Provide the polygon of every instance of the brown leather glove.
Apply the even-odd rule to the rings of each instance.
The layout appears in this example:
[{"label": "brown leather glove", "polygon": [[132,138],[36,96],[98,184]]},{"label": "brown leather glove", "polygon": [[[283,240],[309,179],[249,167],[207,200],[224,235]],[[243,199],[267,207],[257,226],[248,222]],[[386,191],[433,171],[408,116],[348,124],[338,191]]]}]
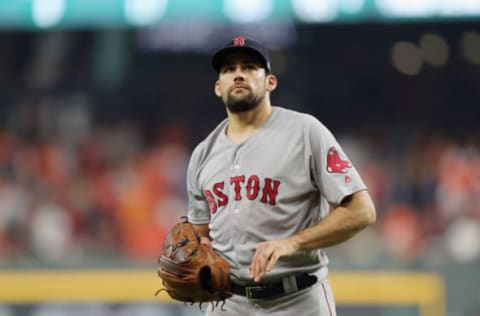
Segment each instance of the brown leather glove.
[{"label": "brown leather glove", "polygon": [[211,302],[217,304],[232,296],[231,289],[229,264],[223,257],[216,253],[211,246],[200,243],[200,236],[191,223],[185,217],[183,222],[178,223],[171,228],[166,237],[161,254],[158,261],[159,265],[158,274],[162,280],[164,288],[158,292],[165,290],[173,299],[190,303],[198,303]]}]

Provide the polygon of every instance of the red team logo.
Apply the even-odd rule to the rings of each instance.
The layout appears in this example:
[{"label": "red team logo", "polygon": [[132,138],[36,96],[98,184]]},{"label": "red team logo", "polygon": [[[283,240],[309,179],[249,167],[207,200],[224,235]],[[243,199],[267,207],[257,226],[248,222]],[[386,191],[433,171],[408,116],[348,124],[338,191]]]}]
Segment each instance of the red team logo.
[{"label": "red team logo", "polygon": [[235,37],[233,41],[233,45],[236,46],[244,46],[245,44],[245,37],[241,36],[237,36],[239,37]]},{"label": "red team logo", "polygon": [[206,200],[208,204],[210,210],[212,214],[215,214],[217,210],[217,205],[215,201],[215,197],[213,195],[211,191],[206,190],[204,193]]},{"label": "red team logo", "polygon": [[245,198],[249,200],[257,200],[264,204],[276,205],[276,200],[281,182],[270,178],[265,178],[261,179],[256,175],[252,175],[248,177],[243,175],[231,177],[229,182],[218,182],[214,184],[211,190],[204,190],[204,196],[212,214],[215,214],[219,208],[225,206],[229,201],[229,197],[223,190],[228,190],[227,186],[232,187],[235,193],[232,197],[235,201],[239,201]]},{"label": "red team logo", "polygon": [[[245,198],[249,200],[254,200],[258,199],[261,203],[275,205],[279,187],[282,182],[269,178],[260,179],[257,175],[248,176],[242,175],[240,176],[231,177],[229,182],[216,182],[210,190],[204,190],[204,196],[212,214],[215,214],[219,208],[224,206],[229,202],[229,198],[225,192],[227,186],[231,186],[234,190],[234,196],[232,197],[235,201],[239,201]],[[327,156],[327,171],[330,173],[347,173],[352,166],[348,160],[341,159],[338,150],[334,147],[330,147]],[[244,37],[237,37],[234,41],[234,45],[244,45]],[[344,181],[348,184],[352,180],[349,175],[345,175]]]},{"label": "red team logo", "polygon": [[[327,157],[327,171],[330,173],[347,173],[349,168],[353,167],[352,166],[348,160],[343,160],[341,159],[338,151],[335,147],[331,147],[328,152]],[[347,183],[347,179],[345,179],[346,181]]]}]

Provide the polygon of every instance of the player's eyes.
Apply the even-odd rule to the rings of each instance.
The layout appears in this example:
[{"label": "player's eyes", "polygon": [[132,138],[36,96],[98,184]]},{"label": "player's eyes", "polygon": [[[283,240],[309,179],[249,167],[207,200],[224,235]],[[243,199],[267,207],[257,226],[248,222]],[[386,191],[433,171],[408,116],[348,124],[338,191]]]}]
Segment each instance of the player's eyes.
[{"label": "player's eyes", "polygon": [[224,67],[222,72],[224,73],[228,73],[233,72],[235,71],[235,67],[233,66],[226,66]]},{"label": "player's eyes", "polygon": [[[253,64],[246,64],[239,66],[241,67],[243,71],[253,71],[259,68],[256,64],[252,63]],[[237,66],[233,65],[229,66],[230,65],[225,65],[221,70],[222,73],[231,73],[236,71]]]}]

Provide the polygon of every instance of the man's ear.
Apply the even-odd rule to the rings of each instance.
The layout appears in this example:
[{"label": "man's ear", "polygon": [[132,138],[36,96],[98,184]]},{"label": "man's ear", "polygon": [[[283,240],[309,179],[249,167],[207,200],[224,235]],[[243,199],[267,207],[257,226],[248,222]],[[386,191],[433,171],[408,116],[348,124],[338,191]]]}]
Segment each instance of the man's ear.
[{"label": "man's ear", "polygon": [[277,79],[275,75],[269,74],[266,79],[266,90],[270,92],[274,90],[277,86]]},{"label": "man's ear", "polygon": [[214,90],[215,93],[217,97],[221,97],[220,83],[218,79],[215,83]]}]

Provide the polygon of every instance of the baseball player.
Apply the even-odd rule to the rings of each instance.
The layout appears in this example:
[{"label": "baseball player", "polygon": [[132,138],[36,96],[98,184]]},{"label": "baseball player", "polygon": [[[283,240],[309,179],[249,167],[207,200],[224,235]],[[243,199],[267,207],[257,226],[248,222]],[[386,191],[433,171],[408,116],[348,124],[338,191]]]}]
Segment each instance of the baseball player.
[{"label": "baseball player", "polygon": [[230,264],[233,296],[227,300],[224,309],[207,310],[207,315],[273,315],[336,316],[334,298],[327,280],[328,259],[324,249],[344,242],[375,221],[375,208],[363,181],[330,131],[313,116],[271,105],[270,95],[277,86],[277,79],[272,73],[267,50],[260,42],[239,35],[215,53],[210,63],[219,75],[213,90],[226,106],[227,117],[195,149],[191,157],[187,174],[189,204],[188,217],[202,235],[205,243],[211,241],[212,246],[227,259]]}]

